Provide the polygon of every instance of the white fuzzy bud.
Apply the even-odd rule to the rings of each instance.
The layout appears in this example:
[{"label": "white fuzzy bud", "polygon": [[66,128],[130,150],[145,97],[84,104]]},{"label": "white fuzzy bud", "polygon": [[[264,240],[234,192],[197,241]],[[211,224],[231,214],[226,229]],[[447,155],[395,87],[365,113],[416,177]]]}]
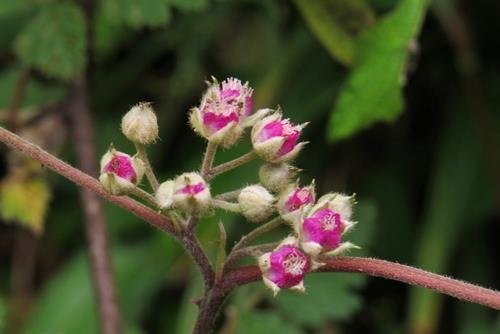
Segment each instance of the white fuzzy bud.
[{"label": "white fuzzy bud", "polygon": [[128,193],[140,182],[144,174],[144,163],[136,156],[132,157],[126,153],[120,152],[111,147],[106,154],[104,154],[100,162],[101,168],[99,180],[106,191],[114,195],[119,195]]},{"label": "white fuzzy bud", "polygon": [[243,215],[250,221],[254,222],[258,222],[263,220],[267,218],[273,213],[274,209],[273,202],[274,204],[274,197],[268,190],[263,187],[259,185],[251,185],[242,189],[238,197],[238,201]]},{"label": "white fuzzy bud", "polygon": [[196,215],[201,215],[205,213],[210,209],[211,197],[209,186],[198,173],[191,172],[189,173],[185,173],[177,177],[174,182],[174,186],[173,203],[175,208],[177,208],[186,213]]},{"label": "white fuzzy bud", "polygon": [[160,184],[160,185],[155,194],[156,201],[160,209],[165,210],[172,208],[173,204],[174,204],[173,199],[175,188],[175,183],[173,180],[169,180]]},{"label": "white fuzzy bud", "polygon": [[259,178],[261,183],[268,189],[276,193],[278,193],[285,189],[292,181],[296,176],[299,171],[299,169],[286,163],[278,164],[265,163],[260,167],[259,172]]},{"label": "white fuzzy bud", "polygon": [[130,140],[135,143],[146,145],[155,142],[158,137],[158,124],[156,115],[150,103],[146,102],[142,102],[132,107],[122,118],[121,127],[123,134]]}]

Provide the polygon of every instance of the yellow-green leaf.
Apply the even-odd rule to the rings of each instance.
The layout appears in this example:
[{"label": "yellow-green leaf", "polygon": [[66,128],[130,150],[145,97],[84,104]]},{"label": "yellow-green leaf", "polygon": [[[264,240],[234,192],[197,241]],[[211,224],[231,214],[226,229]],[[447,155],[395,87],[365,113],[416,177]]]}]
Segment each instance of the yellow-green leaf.
[{"label": "yellow-green leaf", "polygon": [[3,220],[17,223],[28,228],[36,233],[40,233],[43,229],[45,216],[51,196],[50,188],[45,180],[39,177],[35,177],[25,178],[17,174],[11,174],[0,183],[0,215]]}]

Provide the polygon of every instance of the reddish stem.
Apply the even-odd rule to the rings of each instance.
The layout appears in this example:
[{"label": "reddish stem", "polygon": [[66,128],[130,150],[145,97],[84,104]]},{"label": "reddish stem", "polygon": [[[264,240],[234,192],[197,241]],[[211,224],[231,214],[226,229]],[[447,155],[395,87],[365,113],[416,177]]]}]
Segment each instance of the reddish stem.
[{"label": "reddish stem", "polygon": [[177,232],[169,220],[151,209],[132,199],[124,196],[115,196],[111,195],[105,191],[97,180],[85,173],[73,167],[40,148],[36,145],[29,142],[0,126],[0,141],[4,143],[12,149],[19,151],[33,159],[37,160],[48,168],[73,182],[78,185],[89,189],[100,196],[132,213],[138,217],[143,219],[155,227],[163,231],[175,236]]},{"label": "reddish stem", "polygon": [[[500,308],[500,292],[475,285],[466,282],[432,273],[416,268],[379,259],[358,257],[337,257],[339,258],[324,260],[326,265],[318,270],[318,272],[349,272],[360,273],[372,276],[380,277],[427,288],[459,299],[479,304],[499,310]],[[234,288],[252,282],[257,281],[261,279],[261,272],[257,266],[249,266],[236,269],[226,274],[220,288],[226,293],[230,292]]]},{"label": "reddish stem", "polygon": [[204,252],[196,238],[190,235],[189,243],[186,243],[186,236],[179,233],[168,219],[153,210],[134,200],[125,196],[113,196],[106,192],[98,181],[92,177],[73,167],[35,145],[27,141],[13,133],[1,127],[0,128],[0,142],[2,142],[12,149],[19,151],[28,156],[38,161],[53,171],[59,174],[80,186],[88,189],[100,196],[119,206],[128,211],[157,228],[175,237],[185,248],[199,266],[205,281],[209,286],[213,280],[213,270]]}]

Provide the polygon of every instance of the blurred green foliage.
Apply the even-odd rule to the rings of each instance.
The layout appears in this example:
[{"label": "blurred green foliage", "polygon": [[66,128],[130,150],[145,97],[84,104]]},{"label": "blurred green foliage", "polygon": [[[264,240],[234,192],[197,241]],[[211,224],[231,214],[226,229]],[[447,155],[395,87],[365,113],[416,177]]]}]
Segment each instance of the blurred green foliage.
[{"label": "blurred green foliage", "polygon": [[[359,222],[351,238],[364,248],[354,255],[376,256],[425,268],[498,288],[499,270],[495,236],[500,232],[498,217],[498,150],[489,152],[487,146],[499,147],[499,84],[498,44],[487,34],[500,28],[494,9],[481,2],[447,1],[440,16],[435,14],[433,5],[443,5],[443,1],[409,0],[315,0],[306,1],[224,0],[94,0],[93,21],[87,22],[77,0],[1,0],[0,9],[0,122],[4,126],[21,71],[31,69],[18,117],[28,120],[47,105],[67,100],[68,83],[85,73],[88,77],[98,150],[103,153],[111,141],[122,151],[134,150],[119,132],[119,118],[134,102],[152,100],[161,122],[160,141],[149,151],[161,180],[199,167],[204,144],[187,126],[186,110],[198,103],[206,78],[234,76],[249,81],[254,90],[256,108],[281,106],[288,117],[297,122],[311,122],[303,135],[310,143],[295,164],[304,170],[300,182],[317,181],[319,194],[332,190],[359,194],[355,217]],[[307,277],[308,294],[300,295],[284,292],[275,298],[259,283],[244,286],[231,295],[217,324],[220,333],[399,333],[419,330],[423,333],[500,333],[499,317],[482,307],[467,305],[420,289],[353,274],[320,274]],[[196,307],[191,301],[201,295],[201,282],[189,259],[173,241],[117,207],[105,205],[120,302],[127,333],[189,333],[196,317]],[[54,196],[45,220],[45,233],[37,240],[29,309],[25,310],[21,333],[96,333],[98,327],[96,310],[85,250],[85,241],[76,188],[57,175],[43,176]],[[16,238],[21,217],[0,223],[0,332],[10,305]],[[218,222],[222,220],[228,235],[227,248],[254,227],[236,216],[218,213],[200,223],[199,236],[214,262],[218,249]],[[257,182],[258,161],[213,181],[214,194]],[[244,153],[250,146],[246,138],[238,148],[219,151],[215,160],[220,163]],[[59,155],[65,160],[74,161],[73,149],[69,139]],[[290,232],[284,227],[259,241],[275,241]],[[463,34],[476,43],[457,44],[456,30]],[[464,72],[462,54],[477,61]],[[5,158],[0,174],[5,183],[9,167]],[[10,203],[2,200],[0,210]],[[87,42],[86,32],[94,33]]]}]

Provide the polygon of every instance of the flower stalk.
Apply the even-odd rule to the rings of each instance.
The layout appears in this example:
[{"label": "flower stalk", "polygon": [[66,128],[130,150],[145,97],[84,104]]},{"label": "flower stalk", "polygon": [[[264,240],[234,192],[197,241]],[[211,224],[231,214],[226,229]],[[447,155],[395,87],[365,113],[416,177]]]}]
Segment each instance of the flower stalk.
[{"label": "flower stalk", "polygon": [[206,179],[208,181],[218,175],[226,172],[241,166],[245,164],[250,162],[256,158],[257,158],[256,154],[252,151],[237,158],[222,164],[216,166],[212,168],[207,172]]},{"label": "flower stalk", "polygon": [[138,155],[139,159],[143,161],[144,165],[146,178],[147,178],[153,190],[156,192],[159,186],[159,183],[151,165],[146,149],[144,145],[139,143],[135,143],[135,145]]}]

